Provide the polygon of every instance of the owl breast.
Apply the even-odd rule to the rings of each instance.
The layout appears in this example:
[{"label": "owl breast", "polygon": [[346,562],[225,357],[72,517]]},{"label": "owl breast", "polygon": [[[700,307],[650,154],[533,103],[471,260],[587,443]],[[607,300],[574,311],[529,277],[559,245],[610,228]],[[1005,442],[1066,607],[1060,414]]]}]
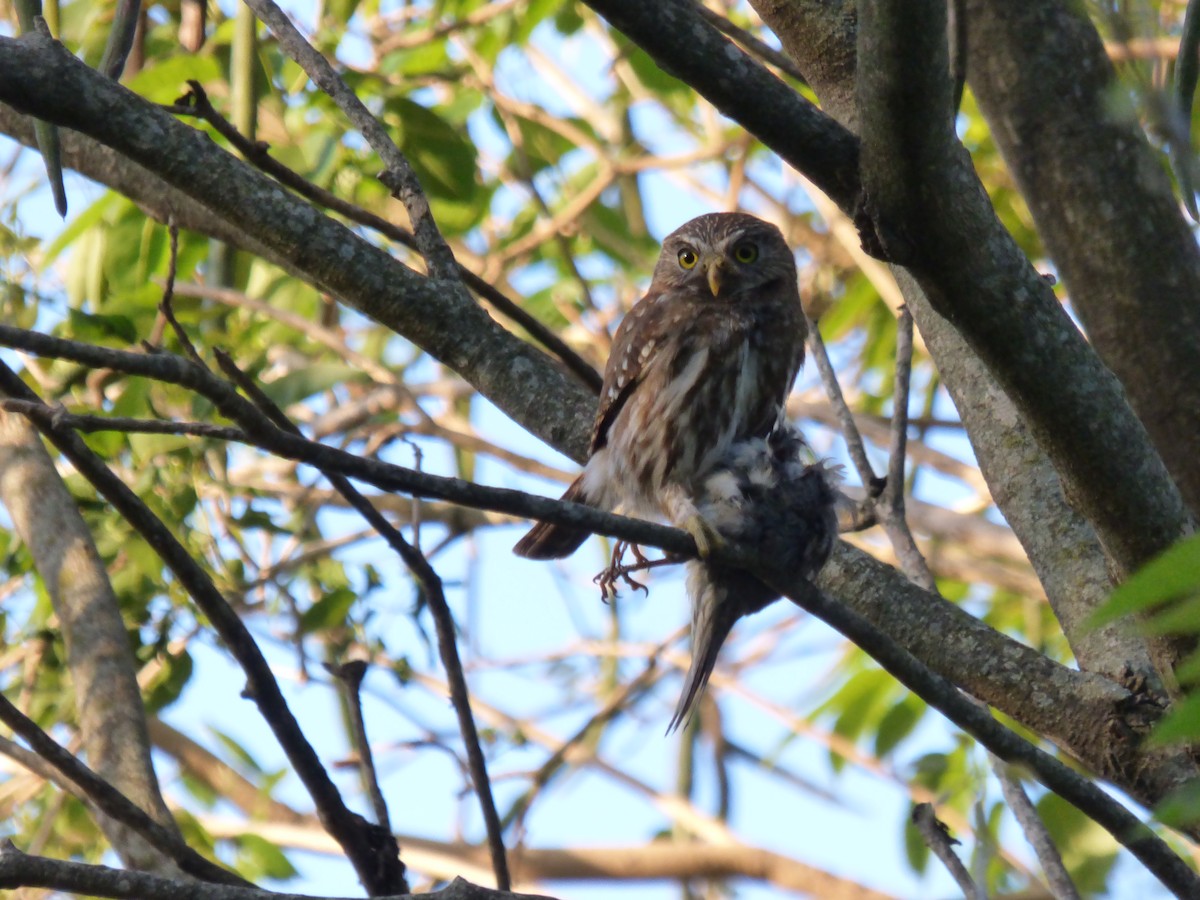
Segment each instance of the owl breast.
[{"label": "owl breast", "polygon": [[801,347],[794,329],[775,321],[775,333],[750,310],[732,313],[729,309],[702,309],[689,315],[688,327],[671,332],[659,342],[643,370],[641,383],[609,427],[606,445],[595,452],[584,474],[584,490],[610,508],[620,507],[632,515],[673,518],[667,499],[679,491],[693,495],[701,481],[739,440],[766,434],[774,423],[795,372]]}]

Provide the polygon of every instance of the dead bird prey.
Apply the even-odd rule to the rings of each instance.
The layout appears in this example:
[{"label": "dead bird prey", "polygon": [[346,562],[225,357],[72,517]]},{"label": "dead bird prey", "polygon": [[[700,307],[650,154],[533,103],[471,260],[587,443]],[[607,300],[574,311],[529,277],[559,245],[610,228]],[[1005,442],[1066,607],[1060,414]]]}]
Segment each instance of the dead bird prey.
[{"label": "dead bird prey", "polygon": [[[801,456],[805,441],[795,427],[781,425],[765,438],[755,438],[735,443],[703,481],[693,501],[701,518],[722,539],[755,547],[781,571],[795,572],[811,581],[829,558],[838,529],[835,510],[837,471],[823,463],[806,464]],[[713,564],[701,559],[687,562],[687,589],[692,605],[692,660],[668,733],[679,727],[688,717],[708,681],[722,645],[738,618],[760,611],[781,595],[745,570]]]}]

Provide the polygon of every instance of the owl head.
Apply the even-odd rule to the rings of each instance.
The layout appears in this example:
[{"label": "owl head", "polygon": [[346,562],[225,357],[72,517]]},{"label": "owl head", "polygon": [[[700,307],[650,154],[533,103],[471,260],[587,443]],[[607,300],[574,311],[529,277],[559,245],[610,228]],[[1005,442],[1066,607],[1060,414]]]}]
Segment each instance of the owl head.
[{"label": "owl head", "polygon": [[713,213],[694,218],[667,236],[654,271],[653,286],[663,289],[687,290],[699,299],[737,301],[748,291],[781,282],[794,284],[797,278],[794,257],[777,227],[746,213]]}]

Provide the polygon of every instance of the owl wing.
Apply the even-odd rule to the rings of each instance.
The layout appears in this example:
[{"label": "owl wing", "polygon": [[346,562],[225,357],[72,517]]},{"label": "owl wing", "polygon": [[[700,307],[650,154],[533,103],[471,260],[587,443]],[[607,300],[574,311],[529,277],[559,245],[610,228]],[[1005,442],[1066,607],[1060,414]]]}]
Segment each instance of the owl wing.
[{"label": "owl wing", "polygon": [[617,331],[605,370],[599,405],[592,432],[589,453],[594,453],[606,445],[609,429],[645,375],[655,355],[655,351],[666,335],[672,305],[670,292],[652,289],[648,294],[638,301],[622,321]]}]

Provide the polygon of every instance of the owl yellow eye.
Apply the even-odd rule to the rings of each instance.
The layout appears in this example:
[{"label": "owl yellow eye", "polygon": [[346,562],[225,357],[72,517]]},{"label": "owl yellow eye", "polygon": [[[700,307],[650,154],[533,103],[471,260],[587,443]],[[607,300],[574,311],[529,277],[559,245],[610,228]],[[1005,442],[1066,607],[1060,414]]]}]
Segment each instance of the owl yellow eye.
[{"label": "owl yellow eye", "polygon": [[694,268],[698,261],[698,257],[695,251],[691,248],[685,247],[678,252],[678,261],[681,267],[685,269],[690,269]]},{"label": "owl yellow eye", "polygon": [[734,257],[739,263],[748,264],[755,262],[757,260],[759,253],[757,245],[751,242],[744,242],[735,246],[734,253]]}]

